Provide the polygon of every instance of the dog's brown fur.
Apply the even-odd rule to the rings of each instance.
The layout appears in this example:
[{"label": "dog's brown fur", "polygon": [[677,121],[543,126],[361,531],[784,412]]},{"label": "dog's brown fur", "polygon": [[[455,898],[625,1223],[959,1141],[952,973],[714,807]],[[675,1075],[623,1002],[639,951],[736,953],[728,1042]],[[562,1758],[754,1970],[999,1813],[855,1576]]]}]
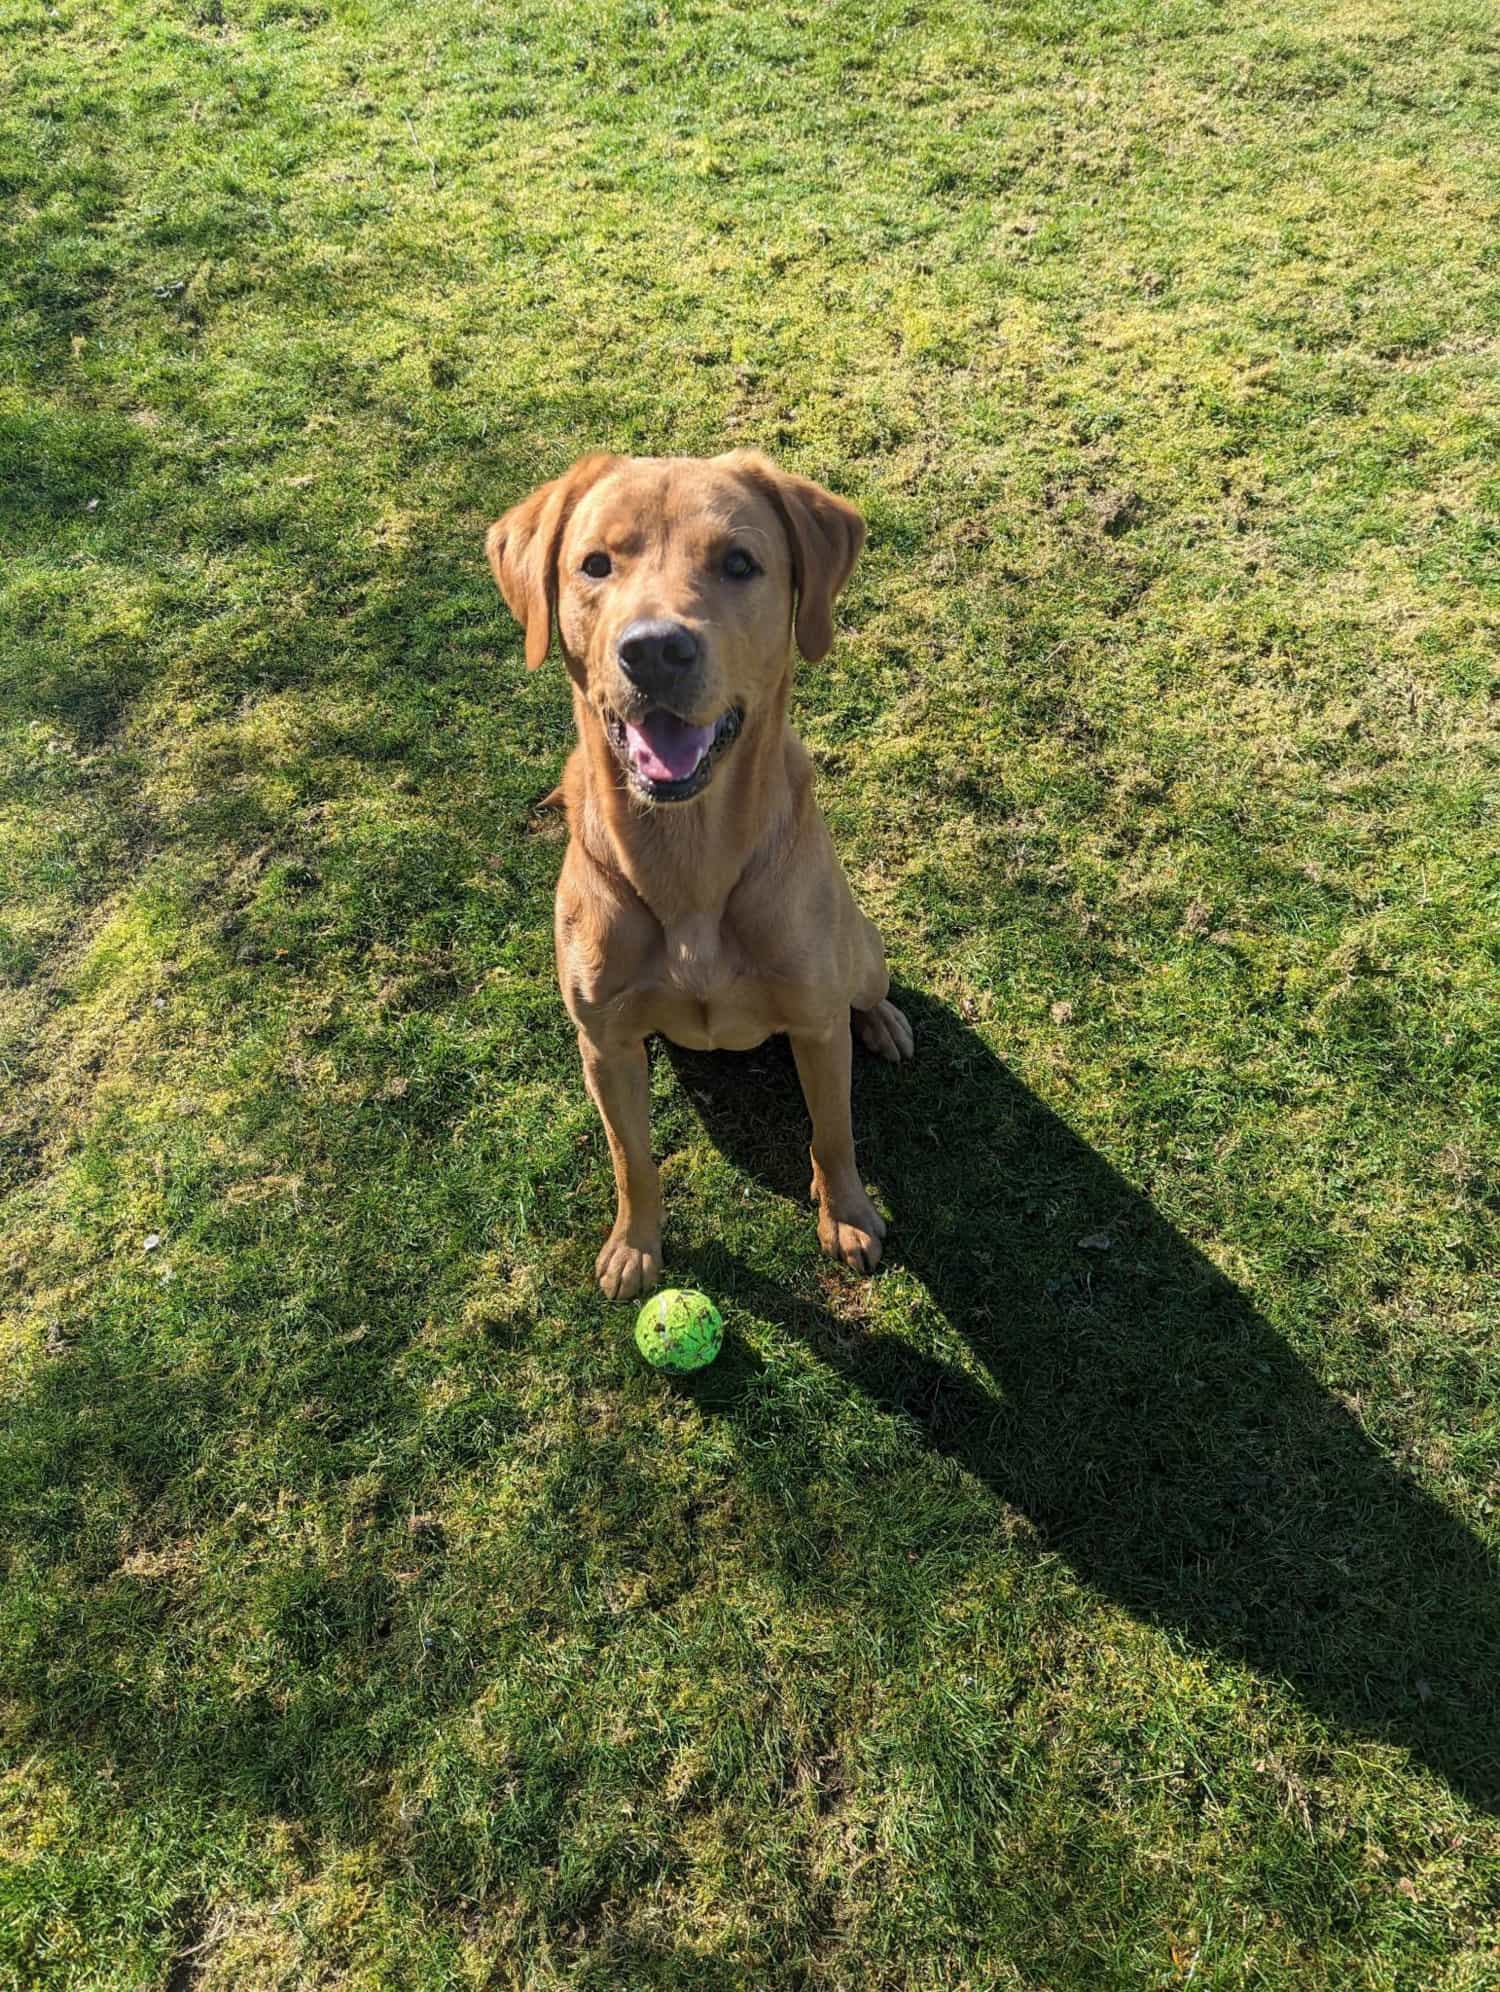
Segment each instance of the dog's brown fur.
[{"label": "dog's brown fur", "polygon": [[[603,1119],[615,1167],[619,1211],[596,1268],[605,1295],[624,1300],[657,1284],[661,1268],[659,1180],[650,1149],[646,1037],[655,1031],[688,1048],[750,1049],[775,1032],[788,1033],[813,1123],[812,1160],[821,1245],[830,1255],[862,1271],[877,1266],[885,1227],[858,1177],[850,1121],[851,1016],[864,1044],[893,1062],[912,1055],[911,1029],[891,1002],[881,940],[853,899],[812,793],[810,758],[787,724],[792,642],[813,662],[832,646],[832,605],[863,545],[864,522],[849,504],[749,451],[706,460],[588,457],[511,509],[490,530],[486,546],[498,586],[525,631],[528,666],[544,661],[556,625],[571,678],[579,739],[561,783],[571,837],[556,898],[556,951],[563,998],[577,1027],[586,1081]],[[604,715],[629,716],[641,693],[621,671],[619,635],[640,617],[668,617],[694,631],[700,650],[673,705],[685,720],[706,724],[737,707],[743,726],[691,801],[653,803],[636,794],[611,742]],[[764,571],[747,581],[722,571],[727,547],[748,548]],[[581,563],[601,551],[614,563],[606,579],[589,578]]]}]

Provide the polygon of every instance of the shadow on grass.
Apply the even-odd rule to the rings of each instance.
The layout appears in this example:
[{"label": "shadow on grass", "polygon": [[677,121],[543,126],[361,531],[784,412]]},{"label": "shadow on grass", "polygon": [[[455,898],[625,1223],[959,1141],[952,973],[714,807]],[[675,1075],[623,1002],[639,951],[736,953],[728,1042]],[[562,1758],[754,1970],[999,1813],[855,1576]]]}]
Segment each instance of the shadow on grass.
[{"label": "shadow on grass", "polygon": [[[1026,1516],[1083,1581],[1141,1618],[1286,1681],[1325,1719],[1403,1746],[1474,1804],[1500,1811],[1500,1585],[1485,1547],[1377,1449],[1248,1300],[1108,1165],[1023,1087],[972,1031],[936,1002],[903,994],[919,1043],[911,1074],[856,1076],[856,1119],[865,1178],[880,1185],[894,1215],[887,1255],[916,1274],[994,1386],[891,1335],[850,1335],[848,1324],[726,1254],[713,1287],[806,1337],[819,1357]],[[805,1112],[784,1040],[744,1059],[671,1051],[678,1074],[723,1153],[779,1191],[806,1198]]]},{"label": "shadow on grass", "polygon": [[[805,1337],[819,1359],[1028,1518],[1085,1583],[1142,1619],[1290,1683],[1324,1719],[1402,1745],[1475,1805],[1500,1812],[1500,1589],[1485,1549],[1377,1449],[1245,1299],[942,1007],[909,997],[921,1062],[907,1075],[863,1068],[857,1107],[865,1164],[893,1204],[892,1257],[910,1267],[975,1360],[971,1370],[894,1336],[851,1333],[848,1321],[724,1252],[704,1254],[703,1283]],[[328,1299],[326,1329],[299,1340],[295,1368],[222,1369],[140,1357],[128,1320],[100,1324],[14,1403],[0,1465],[0,1683],[9,1699],[7,1742],[51,1750],[80,1789],[139,1810],[151,1794],[348,1837],[390,1830],[391,1776],[411,1740],[473,1700],[477,1676],[513,1663],[478,1595],[507,1576],[480,1558],[449,1583],[441,1535],[407,1531],[405,1502],[488,1460],[509,1432],[510,1407],[488,1386],[438,1412],[400,1373],[428,1279],[418,1266],[386,1292],[371,1271]],[[724,1150],[785,1193],[806,1196],[803,1106],[784,1045],[743,1059],[672,1054],[680,1077]],[[252,1427],[267,1455],[254,1499],[274,1506],[274,1473],[347,1550],[327,1558],[291,1535],[230,1569],[217,1595],[176,1586],[170,1558],[198,1500],[240,1498]],[[444,1903],[481,1895],[526,1847],[561,1834],[570,1768],[543,1759],[516,1817],[501,1807],[493,1847],[467,1813],[411,1828],[402,1855]],[[690,1388],[730,1420],[757,1394],[761,1359],[742,1344]],[[517,1611],[515,1641],[553,1627]],[[405,1586],[393,1591],[392,1534]]]},{"label": "shadow on grass", "polygon": [[[179,1489],[201,1479],[205,1457],[223,1462],[241,1450],[244,1422],[283,1411],[277,1384],[144,1362],[127,1333],[96,1331],[11,1404],[0,1468],[0,1535],[8,1584],[0,1595],[0,1673],[16,1740],[62,1749],[97,1797],[93,1761],[103,1762],[109,1793],[125,1804],[170,1791],[208,1801],[231,1799],[266,1814],[356,1822],[363,1802],[337,1752],[349,1697],[348,1662],[373,1670],[391,1622],[391,1586],[376,1557],[357,1557],[331,1580],[313,1558],[271,1558],[242,1606],[238,1637],[241,1660],[269,1634],[285,1664],[279,1676],[261,1669],[224,1703],[206,1686],[193,1645],[206,1616],[196,1583],[185,1593],[175,1580]],[[413,1424],[407,1394],[379,1373],[394,1338],[381,1334],[359,1351],[363,1404],[310,1437],[293,1477],[320,1456],[337,1473],[344,1428],[363,1418],[399,1439]],[[324,1376],[354,1390],[356,1366],[332,1336]],[[122,1566],[121,1542],[132,1535],[144,1557]]]}]

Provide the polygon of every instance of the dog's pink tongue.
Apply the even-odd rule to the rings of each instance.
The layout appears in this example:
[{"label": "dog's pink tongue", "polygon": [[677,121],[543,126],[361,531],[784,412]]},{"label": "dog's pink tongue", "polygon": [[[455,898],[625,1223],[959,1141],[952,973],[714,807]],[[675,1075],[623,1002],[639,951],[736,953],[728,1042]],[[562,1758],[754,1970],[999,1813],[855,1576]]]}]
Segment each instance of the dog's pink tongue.
[{"label": "dog's pink tongue", "polygon": [[638,725],[627,722],[625,728],[631,761],[637,771],[651,781],[676,782],[686,779],[694,772],[713,740],[714,728],[710,726],[693,726],[662,708],[647,713]]}]

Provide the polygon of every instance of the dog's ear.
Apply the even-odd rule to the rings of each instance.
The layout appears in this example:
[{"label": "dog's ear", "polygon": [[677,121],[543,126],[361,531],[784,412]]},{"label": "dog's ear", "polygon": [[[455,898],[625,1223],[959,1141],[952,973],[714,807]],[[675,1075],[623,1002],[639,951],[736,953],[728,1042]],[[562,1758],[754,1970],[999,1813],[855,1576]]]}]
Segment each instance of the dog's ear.
[{"label": "dog's ear", "polygon": [[782,470],[756,451],[731,452],[729,461],[746,474],[763,490],[780,516],[788,537],[796,592],[795,635],[799,651],[808,662],[819,662],[831,649],[833,638],[832,608],[834,600],[846,584],[865,541],[867,526],[855,507],[814,482]]},{"label": "dog's ear", "polygon": [[536,669],[548,655],[557,600],[557,561],[563,533],[573,509],[581,497],[617,459],[606,452],[584,457],[559,477],[537,488],[488,528],[485,548],[498,589],[525,633],[525,657],[528,668]]}]

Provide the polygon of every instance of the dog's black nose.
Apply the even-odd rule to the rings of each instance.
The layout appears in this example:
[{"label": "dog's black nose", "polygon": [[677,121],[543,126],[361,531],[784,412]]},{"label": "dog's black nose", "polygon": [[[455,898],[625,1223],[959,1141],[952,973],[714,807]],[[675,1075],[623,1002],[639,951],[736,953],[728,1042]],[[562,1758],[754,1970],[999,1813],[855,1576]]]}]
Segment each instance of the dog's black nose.
[{"label": "dog's black nose", "polygon": [[681,624],[664,619],[643,619],[629,624],[618,639],[617,650],[620,663],[627,677],[644,686],[654,680],[657,685],[695,664],[699,655],[699,644],[694,634]]}]

